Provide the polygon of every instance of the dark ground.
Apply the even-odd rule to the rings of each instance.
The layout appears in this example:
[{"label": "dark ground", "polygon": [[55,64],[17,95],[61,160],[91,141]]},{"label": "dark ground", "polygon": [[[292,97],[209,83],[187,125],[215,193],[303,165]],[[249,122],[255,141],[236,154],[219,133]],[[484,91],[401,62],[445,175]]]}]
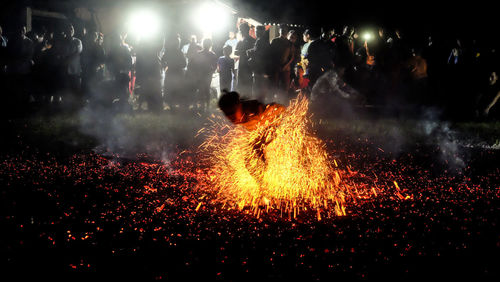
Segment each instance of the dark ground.
[{"label": "dark ground", "polygon": [[[272,214],[257,218],[244,212],[221,210],[212,202],[201,199],[204,193],[196,188],[202,178],[204,167],[195,151],[179,154],[198,142],[192,133],[201,123],[191,122],[174,128],[175,119],[172,115],[156,116],[145,114],[123,118],[126,128],[124,138],[135,139],[127,144],[134,157],[113,154],[102,149],[103,135],[96,137],[82,132],[78,119],[72,116],[36,117],[3,122],[0,179],[2,185],[0,209],[0,255],[2,281],[60,277],[87,280],[94,278],[187,281],[195,279],[210,280],[321,281],[365,279],[418,280],[434,278],[446,280],[497,281],[500,275],[500,189],[497,140],[498,124],[453,123],[449,128],[464,142],[456,142],[453,136],[443,142],[442,134],[422,135],[412,121],[402,122],[393,119],[349,122],[330,120],[327,125],[319,125],[319,133],[327,143],[329,153],[338,161],[343,169],[348,165],[359,174],[347,180],[387,187],[379,197],[349,202],[347,216],[324,218],[320,221],[306,212],[291,220]],[[400,200],[387,188],[395,181],[412,199]],[[451,143],[456,150],[447,153],[444,146]],[[146,146],[162,138],[170,141]],[[166,150],[169,154],[155,154],[155,150]],[[200,202],[204,202],[199,211],[195,210]]]}]

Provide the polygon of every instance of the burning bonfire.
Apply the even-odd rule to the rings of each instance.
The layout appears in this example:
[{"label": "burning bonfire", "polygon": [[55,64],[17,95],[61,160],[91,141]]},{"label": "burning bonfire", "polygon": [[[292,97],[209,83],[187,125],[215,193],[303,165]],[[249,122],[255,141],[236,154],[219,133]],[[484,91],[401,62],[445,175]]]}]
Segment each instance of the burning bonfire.
[{"label": "burning bonfire", "polygon": [[265,111],[253,119],[249,125],[241,126],[226,125],[215,121],[209,131],[209,137],[202,145],[202,149],[207,157],[210,165],[209,174],[209,186],[215,189],[218,201],[222,202],[225,207],[251,210],[258,218],[262,212],[279,211],[295,216],[302,211],[315,211],[319,220],[323,211],[329,214],[345,215],[345,201],[349,188],[341,179],[339,172],[331,164],[323,142],[311,134],[311,124],[308,112],[308,100],[302,95],[293,100],[287,108],[268,105]]}]

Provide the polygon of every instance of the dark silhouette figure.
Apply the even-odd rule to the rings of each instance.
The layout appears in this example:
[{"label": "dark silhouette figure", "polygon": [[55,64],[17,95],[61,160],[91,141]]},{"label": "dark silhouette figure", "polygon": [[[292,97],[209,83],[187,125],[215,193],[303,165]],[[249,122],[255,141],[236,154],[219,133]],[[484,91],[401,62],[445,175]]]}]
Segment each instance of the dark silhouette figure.
[{"label": "dark silhouette figure", "polygon": [[276,91],[282,95],[288,91],[290,83],[291,64],[294,58],[294,54],[292,52],[292,43],[288,40],[287,36],[288,32],[288,27],[284,25],[281,25],[279,30],[280,36],[274,39],[271,43],[272,65],[272,78],[273,86]]},{"label": "dark silhouette figure", "polygon": [[269,33],[266,31],[264,26],[256,26],[256,39],[254,48],[248,51],[250,58],[251,67],[252,67],[254,75],[254,82],[253,91],[254,96],[260,100],[265,101],[268,92],[270,87],[271,61],[270,47],[269,38]]},{"label": "dark silhouette figure", "polygon": [[18,114],[26,104],[28,100],[30,92],[30,77],[33,64],[33,42],[26,35],[26,28],[23,26],[18,28],[14,36],[10,39],[6,48],[6,70],[8,77],[9,91],[5,95],[6,100],[9,111]]},{"label": "dark silhouette figure", "polygon": [[219,84],[221,93],[223,90],[230,91],[232,90],[232,86],[233,78],[235,74],[235,64],[234,60],[230,56],[232,52],[232,48],[230,45],[226,45],[223,49],[223,56],[219,58],[217,63],[217,67],[219,74]]},{"label": "dark silhouette figure", "polygon": [[136,57],[136,91],[139,97],[139,102],[142,107],[142,102],[147,102],[148,111],[159,112],[163,110],[162,97],[162,82],[164,71],[161,60],[162,56],[162,42],[141,42],[137,48]]},{"label": "dark silhouette figure", "polygon": [[202,45],[203,49],[196,54],[188,63],[188,70],[193,74],[195,90],[197,93],[198,99],[201,104],[202,110],[206,111],[209,109],[210,99],[210,87],[212,79],[213,74],[217,67],[217,58],[214,52],[211,50],[212,46],[212,40],[207,38],[203,40]]},{"label": "dark silhouette figure", "polygon": [[251,65],[249,61],[250,57],[248,51],[255,46],[255,39],[251,37],[249,33],[250,27],[246,22],[240,24],[239,28],[243,38],[242,41],[238,42],[235,52],[235,56],[239,56],[238,81],[237,89],[246,95],[251,95],[252,91],[253,81],[253,75]]},{"label": "dark silhouette figure", "polygon": [[165,97],[169,105],[173,108],[185,105],[186,103],[185,91],[183,91],[185,81],[184,80],[184,69],[186,66],[186,61],[180,47],[180,38],[179,34],[173,33],[168,40],[165,41],[165,53],[163,57],[163,63],[166,67],[165,81],[164,85],[165,91]]}]

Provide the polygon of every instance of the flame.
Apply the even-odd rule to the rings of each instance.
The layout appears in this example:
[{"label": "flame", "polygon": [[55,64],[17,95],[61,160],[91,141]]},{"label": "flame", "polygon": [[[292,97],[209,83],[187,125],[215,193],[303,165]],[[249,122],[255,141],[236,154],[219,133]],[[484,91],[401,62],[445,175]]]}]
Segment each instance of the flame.
[{"label": "flame", "polygon": [[310,133],[310,119],[308,115],[308,100],[300,94],[286,109],[277,111],[273,109],[260,116],[258,122],[252,122],[252,130],[247,126],[214,125],[208,138],[202,145],[211,167],[209,173],[210,185],[215,190],[218,200],[224,203],[225,207],[249,210],[259,218],[261,211],[279,210],[295,217],[303,210],[317,211],[317,220],[321,220],[321,211],[331,208],[337,216],[345,215],[345,194],[348,187],[344,184],[336,168],[331,166],[324,143]]}]

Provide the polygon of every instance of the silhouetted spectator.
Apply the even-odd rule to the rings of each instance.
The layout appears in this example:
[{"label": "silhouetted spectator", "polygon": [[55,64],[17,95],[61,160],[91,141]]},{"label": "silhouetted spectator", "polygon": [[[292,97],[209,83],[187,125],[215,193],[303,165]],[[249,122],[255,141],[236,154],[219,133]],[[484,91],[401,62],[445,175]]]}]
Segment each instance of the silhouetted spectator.
[{"label": "silhouetted spectator", "polygon": [[232,91],[232,84],[233,78],[235,74],[234,64],[234,60],[230,56],[232,52],[232,48],[231,45],[226,45],[223,49],[224,56],[221,56],[218,60],[217,67],[218,65],[220,91],[223,92],[223,90]]},{"label": "silhouetted spectator", "polygon": [[33,42],[26,35],[26,28],[23,26],[18,28],[16,34],[9,40],[6,51],[6,56],[7,62],[6,71],[9,77],[9,82],[10,90],[6,96],[8,104],[12,104],[13,107],[8,109],[16,110],[17,107],[25,104],[28,100],[30,88],[30,76],[33,64]]},{"label": "silhouetted spectator", "polygon": [[253,75],[252,70],[249,61],[249,57],[247,51],[253,48],[255,44],[255,39],[251,37],[249,33],[250,27],[247,22],[243,22],[239,27],[241,33],[243,38],[238,43],[235,51],[235,55],[239,57],[238,78],[238,82],[237,89],[244,95],[252,95]]},{"label": "silhouetted spectator", "polygon": [[64,34],[58,30],[52,33],[51,34],[48,39],[47,48],[43,56],[44,67],[46,70],[46,77],[45,75],[46,86],[48,90],[49,102],[54,106],[58,106],[61,104],[66,88],[66,68],[63,62],[65,54]]},{"label": "silhouetted spectator", "polygon": [[490,75],[487,87],[484,87],[482,92],[479,98],[479,103],[476,114],[479,117],[488,117],[493,107],[497,104],[500,97],[500,85],[498,82],[499,77],[495,71],[492,71]]},{"label": "silhouetted spectator", "polygon": [[169,38],[165,42],[165,53],[163,57],[163,63],[166,67],[165,84],[164,83],[165,91],[165,96],[171,107],[179,106],[186,104],[186,94],[183,90],[184,86],[184,69],[186,66],[186,61],[180,47],[180,35],[176,33],[172,33]]},{"label": "silhouetted spectator", "polygon": [[33,64],[33,57],[34,45],[33,41],[26,36],[26,28],[23,26],[18,29],[15,35],[10,40],[7,46],[7,56],[8,60],[7,67],[7,73],[15,75],[26,75],[31,72],[31,68]]},{"label": "silhouetted spectator", "polygon": [[421,55],[419,51],[416,51],[405,63],[405,67],[410,73],[411,82],[410,89],[410,100],[418,104],[423,105],[421,104],[429,105],[428,84],[427,61]]},{"label": "silhouetted spectator", "polygon": [[450,54],[448,58],[448,64],[453,65],[457,65],[465,63],[464,60],[464,52],[462,44],[462,42],[460,39],[456,39],[455,45],[451,50]]},{"label": "silhouetted spectator", "polygon": [[256,27],[256,39],[254,48],[248,51],[250,58],[251,66],[253,70],[254,74],[254,82],[253,93],[256,98],[260,100],[265,101],[270,85],[270,64],[271,56],[270,52],[269,33],[265,29],[265,27],[261,25]]},{"label": "silhouetted spectator", "polygon": [[48,90],[46,78],[49,74],[46,66],[46,55],[48,48],[48,42],[45,38],[45,34],[39,34],[33,33],[34,45],[34,49],[33,60],[34,64],[32,68],[32,89],[31,94],[34,102],[40,105],[41,102],[48,102]]},{"label": "silhouetted spectator", "polygon": [[224,44],[224,46],[222,47],[228,46],[228,45],[232,47],[233,52],[235,51],[238,41],[238,40],[234,31],[229,31],[228,37],[229,37]]},{"label": "silhouetted spectator", "polygon": [[212,40],[207,38],[203,40],[202,45],[203,49],[196,54],[190,61],[188,64],[188,71],[190,68],[194,75],[194,84],[196,88],[198,97],[201,104],[202,110],[206,111],[209,109],[210,99],[210,87],[212,79],[213,74],[217,67],[217,57],[214,52],[211,51],[212,45]]},{"label": "silhouetted spectator", "polygon": [[82,90],[84,94],[88,96],[97,85],[101,81],[98,77],[98,71],[101,65],[105,63],[105,53],[104,49],[98,42],[98,33],[94,31],[88,32],[82,42],[83,48],[81,56],[82,70]]},{"label": "silhouetted spectator", "polygon": [[7,46],[7,42],[8,42],[7,38],[3,36],[3,31],[1,25],[0,27],[0,47],[6,48]]},{"label": "silhouetted spectator", "polygon": [[5,76],[7,60],[7,45],[8,41],[7,38],[3,36],[2,32],[2,28],[0,25],[0,85],[3,85],[5,88],[5,80],[6,80]]},{"label": "silhouetted spectator", "polygon": [[274,89],[282,94],[287,92],[289,88],[290,84],[291,64],[294,59],[294,55],[292,52],[292,43],[288,40],[287,36],[288,32],[288,27],[284,25],[281,25],[279,31],[280,36],[273,39],[271,43],[272,69],[272,80]]},{"label": "silhouetted spectator", "polygon": [[304,77],[304,71],[301,65],[296,65],[294,71],[295,73],[291,83],[291,89],[294,91],[298,91],[304,89],[308,87],[309,80],[308,79]]},{"label": "silhouetted spectator", "polygon": [[392,40],[390,45],[391,49],[387,52],[393,56],[392,60],[396,62],[403,62],[412,56],[408,41],[407,40],[404,36],[404,35],[401,29],[397,28],[396,28],[394,32],[394,37],[392,37]]},{"label": "silhouetted spectator", "polygon": [[[296,74],[295,67],[299,62],[300,60],[300,48],[297,43],[298,39],[298,36],[296,31],[291,29],[288,33],[287,38],[290,41],[291,45],[291,52],[292,58],[289,64],[290,74],[290,80],[294,79]],[[330,41],[327,41],[327,46],[331,47]],[[288,90],[290,90],[291,86],[289,82]]]},{"label": "silhouetted spectator", "polygon": [[198,44],[197,36],[195,35],[191,35],[191,38],[189,43],[184,46],[183,51],[186,57],[187,61],[188,64],[189,62],[189,60],[203,48]]},{"label": "silhouetted spectator", "polygon": [[[117,98],[120,106],[123,110],[130,110],[128,100],[130,96],[130,91],[129,84],[131,77],[131,71],[133,66],[132,51],[130,46],[126,42],[127,33],[118,34],[114,34],[109,37],[109,49],[107,55],[106,62],[113,84],[114,94],[113,98]],[[95,48],[99,51],[99,45],[96,40]],[[151,68],[155,68],[155,62],[146,62],[152,64]],[[155,60],[147,56],[147,59],[143,57],[141,59],[150,60]],[[155,55],[145,54],[143,55],[152,57]],[[147,52],[155,52],[152,50],[148,50]],[[147,68],[147,66],[142,65],[141,67]],[[148,107],[153,107],[155,106],[150,106],[148,101]],[[142,69],[140,71],[146,71],[148,70]],[[151,70],[151,72],[155,72],[155,70]]]},{"label": "silhouetted spectator", "polygon": [[310,43],[312,40],[310,34],[310,30],[308,29],[306,30],[305,30],[303,34],[303,38],[304,44],[302,45],[301,52],[301,59],[303,59],[303,58],[307,52],[308,46],[309,48]]},{"label": "silhouetted spectator", "polygon": [[343,30],[343,34],[338,36],[335,41],[335,48],[333,60],[335,65],[337,69],[347,69],[352,67],[354,63],[354,38],[353,40],[354,29],[346,25]]},{"label": "silhouetted spectator", "polygon": [[325,39],[327,40],[334,44],[336,40],[338,35],[337,34],[335,28],[331,28],[326,32]]},{"label": "silhouetted spectator", "polygon": [[319,39],[320,33],[313,29],[310,33],[312,40],[305,56],[306,61],[307,59],[306,75],[310,82],[310,87],[313,87],[317,79],[325,72],[333,67],[332,59],[330,54],[328,48],[323,41]]},{"label": "silhouetted spectator", "polygon": [[224,47],[231,44],[232,50],[231,58],[233,58],[235,63],[235,76],[233,77],[232,86],[231,86],[233,90],[236,89],[237,85],[238,72],[239,62],[239,57],[235,53],[237,45],[238,41],[239,43],[239,38],[237,38],[242,36],[237,32],[231,31],[229,31],[228,37],[229,37],[224,44],[223,48]]},{"label": "silhouetted spectator", "polygon": [[203,48],[197,43],[197,39],[196,35],[192,35],[189,43],[183,46],[182,51],[186,59],[186,71],[185,75],[186,79],[186,90],[189,94],[189,99],[194,99],[193,95],[196,90],[196,85],[192,82],[197,79],[196,75],[196,71],[192,64],[189,63],[193,56],[197,54]]},{"label": "silhouetted spectator", "polygon": [[164,71],[162,63],[162,54],[163,42],[156,41],[152,42],[146,42],[144,41],[139,43],[136,52],[136,88],[139,98],[139,103],[142,107],[143,102],[147,102],[148,110],[156,112],[163,110],[162,97],[162,83]]},{"label": "silhouetted spectator", "polygon": [[68,108],[69,109],[73,110],[81,106],[83,102],[81,91],[81,55],[83,48],[82,41],[74,36],[74,29],[72,24],[66,24],[64,30],[64,38],[61,43],[63,44],[63,54],[62,61],[65,71],[66,79],[66,83],[65,87],[67,92],[66,100]]}]

